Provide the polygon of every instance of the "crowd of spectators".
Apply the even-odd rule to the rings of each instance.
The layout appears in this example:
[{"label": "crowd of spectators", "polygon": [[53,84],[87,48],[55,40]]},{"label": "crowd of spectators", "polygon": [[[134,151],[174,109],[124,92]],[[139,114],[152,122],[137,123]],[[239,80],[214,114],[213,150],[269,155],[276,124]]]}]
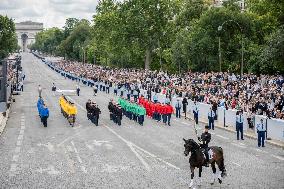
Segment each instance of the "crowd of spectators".
[{"label": "crowd of spectators", "polygon": [[244,74],[242,77],[233,73],[225,72],[220,73],[216,72],[209,72],[205,73],[195,72],[188,72],[181,75],[171,74],[161,71],[153,71],[138,69],[122,69],[97,66],[90,64],[83,64],[79,62],[74,62],[62,60],[51,63],[56,67],[79,77],[83,77],[96,82],[102,82],[111,87],[117,88],[126,87],[132,89],[143,89],[149,91],[165,94],[170,101],[173,96],[180,97],[186,97],[191,100],[214,105],[213,108],[219,107],[223,107],[227,109],[235,109],[242,110],[247,113],[248,117],[255,115],[265,115],[272,118],[284,119],[284,79],[282,75],[266,75]]},{"label": "crowd of spectators", "polygon": [[21,64],[21,60],[20,57],[16,54],[12,54],[7,60],[7,86],[11,85],[11,92],[14,91],[23,91],[23,80],[25,79],[25,75],[22,70]]}]

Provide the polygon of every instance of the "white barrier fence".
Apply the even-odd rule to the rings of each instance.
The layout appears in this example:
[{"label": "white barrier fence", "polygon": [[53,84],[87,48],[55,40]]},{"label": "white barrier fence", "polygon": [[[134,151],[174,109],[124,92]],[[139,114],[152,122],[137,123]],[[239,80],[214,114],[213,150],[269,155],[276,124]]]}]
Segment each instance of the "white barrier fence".
[{"label": "white barrier fence", "polygon": [[[263,119],[267,127],[267,137],[273,139],[277,140],[284,141],[284,120],[276,119],[267,119],[267,117],[265,116],[257,115],[255,116],[254,117],[254,126],[255,124],[254,131],[256,135],[256,126],[259,122],[260,124],[260,119]],[[225,108],[219,107],[218,106],[217,115],[217,119],[215,123],[221,126],[227,126],[235,129],[236,123],[236,116],[237,110],[233,110],[233,109],[226,110]],[[199,107],[199,120],[205,122],[209,121],[208,120],[208,113],[210,109],[211,105],[203,103],[197,103]],[[187,113],[187,117],[193,118],[193,112],[194,102],[190,100],[188,100]],[[244,124],[243,129],[244,127],[244,132],[248,130],[249,128],[247,119],[247,115],[248,114],[244,113]],[[164,103],[166,100],[166,95],[161,94],[157,94],[158,100],[159,102]],[[171,103],[171,104],[174,108],[177,101],[177,97],[173,97]],[[123,87],[122,89],[118,89],[117,94],[120,95],[120,92],[123,91],[123,96],[126,97],[125,89]],[[140,90],[140,94],[147,98],[147,91],[145,90]],[[154,92],[152,92],[151,99],[153,101]],[[110,93],[112,93],[114,89],[110,88]],[[182,101],[182,98],[180,98],[180,101]]]},{"label": "white barrier fence", "polygon": [[[260,119],[263,119],[265,124],[267,127],[267,137],[273,139],[284,141],[284,120],[276,119],[269,119],[265,116],[258,115],[254,116],[254,126],[255,124],[254,131],[256,135],[256,126],[259,122],[260,124]],[[216,123],[221,126],[226,126],[234,128],[236,127],[236,115],[237,111],[232,109],[227,110],[221,107],[218,107],[217,116],[218,114]],[[203,122],[207,122],[208,120],[208,116],[207,118],[208,113],[210,110],[211,105],[202,103],[197,103],[199,107],[199,117]],[[188,101],[187,112],[189,116],[189,117],[193,118],[193,105],[194,107],[193,101],[189,100]],[[247,119],[247,115],[248,114],[244,113],[244,131],[247,131],[249,128]],[[176,100],[175,96],[172,100],[172,105],[175,106]]]}]

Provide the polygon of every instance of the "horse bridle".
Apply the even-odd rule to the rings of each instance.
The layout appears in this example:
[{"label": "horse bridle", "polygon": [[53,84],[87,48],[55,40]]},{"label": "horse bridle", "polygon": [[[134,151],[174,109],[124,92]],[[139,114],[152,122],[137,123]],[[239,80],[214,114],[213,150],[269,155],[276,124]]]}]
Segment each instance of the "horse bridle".
[{"label": "horse bridle", "polygon": [[186,143],[184,145],[185,149],[185,153],[186,151],[188,156],[189,152],[195,153],[194,152],[199,149],[200,149],[200,146],[192,139],[188,139],[190,140],[185,140]]}]

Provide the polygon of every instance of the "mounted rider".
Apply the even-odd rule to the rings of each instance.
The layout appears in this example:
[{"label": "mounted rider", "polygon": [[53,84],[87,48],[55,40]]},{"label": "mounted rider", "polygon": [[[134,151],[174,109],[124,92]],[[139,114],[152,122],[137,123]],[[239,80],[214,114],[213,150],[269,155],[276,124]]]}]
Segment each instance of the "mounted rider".
[{"label": "mounted rider", "polygon": [[200,146],[203,150],[204,148],[204,152],[206,159],[204,163],[205,168],[206,167],[210,166],[208,165],[209,161],[209,157],[208,150],[209,150],[208,145],[211,140],[211,134],[207,131],[209,130],[209,126],[207,125],[206,124],[204,132],[201,135],[201,137],[198,137],[198,140],[203,143],[200,144]]}]

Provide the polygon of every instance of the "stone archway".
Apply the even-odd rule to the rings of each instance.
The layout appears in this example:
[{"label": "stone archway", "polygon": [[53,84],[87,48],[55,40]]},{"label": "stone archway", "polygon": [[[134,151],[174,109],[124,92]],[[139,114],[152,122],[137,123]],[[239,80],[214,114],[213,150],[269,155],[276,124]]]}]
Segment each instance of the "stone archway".
[{"label": "stone archway", "polygon": [[28,35],[24,33],[24,34],[21,35],[21,40],[23,53],[24,52],[28,51],[27,50],[27,44],[28,40],[27,42],[28,38]]},{"label": "stone archway", "polygon": [[15,24],[16,28],[16,31],[18,40],[18,44],[21,49],[23,52],[27,52],[28,50],[29,45],[33,44],[35,41],[35,37],[37,33],[43,30],[43,23],[32,22],[30,21],[27,21],[18,23]]}]

